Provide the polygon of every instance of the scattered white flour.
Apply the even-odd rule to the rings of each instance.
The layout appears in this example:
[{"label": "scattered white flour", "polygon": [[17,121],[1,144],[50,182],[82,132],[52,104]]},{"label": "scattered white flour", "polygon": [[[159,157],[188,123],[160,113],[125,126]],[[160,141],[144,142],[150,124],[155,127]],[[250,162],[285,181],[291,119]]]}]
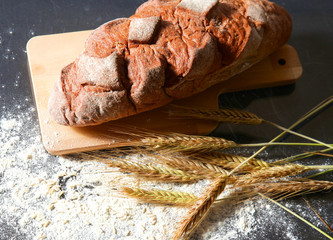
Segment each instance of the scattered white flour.
[{"label": "scattered white flour", "polygon": [[[136,203],[136,201],[119,197],[116,188],[122,185],[139,184],[135,179],[119,172],[115,169],[111,172],[106,172],[104,164],[88,161],[78,161],[69,157],[55,157],[47,153],[42,146],[37,125],[34,121],[34,109],[30,109],[25,113],[15,114],[8,114],[0,120],[0,191],[1,195],[0,204],[0,211],[1,221],[16,229],[18,235],[22,235],[24,239],[134,239],[166,239],[171,234],[170,227],[175,228],[175,224],[185,212],[185,209],[173,208]],[[0,234],[0,240],[4,237]]]},{"label": "scattered white flour", "polygon": [[12,27],[11,27],[9,29],[8,27],[8,32],[11,36],[14,32],[14,28]]},{"label": "scattered white flour", "polygon": [[[7,112],[0,120],[0,220],[1,226],[5,226],[4,231],[0,231],[0,239],[78,239],[82,240],[113,239],[170,239],[177,223],[182,219],[188,209],[185,208],[140,204],[133,200],[120,197],[116,189],[123,185],[179,190],[195,193],[201,193],[208,182],[204,181],[194,184],[175,185],[140,182],[126,174],[121,174],[115,169],[106,169],[103,164],[90,161],[80,161],[74,157],[56,157],[49,154],[43,149],[33,107],[19,111]],[[210,213],[190,239],[217,239],[221,240],[240,239],[266,239],[265,231],[270,225],[270,230],[277,229],[273,232],[281,235],[274,239],[300,240],[302,235],[298,232],[300,228],[289,215],[276,206],[262,200],[258,202],[252,201],[232,206],[232,201],[227,201],[213,207]],[[298,208],[298,212],[303,213],[309,210]]]},{"label": "scattered white flour", "polygon": [[29,31],[29,35],[34,36],[35,34],[35,30],[31,29]]}]

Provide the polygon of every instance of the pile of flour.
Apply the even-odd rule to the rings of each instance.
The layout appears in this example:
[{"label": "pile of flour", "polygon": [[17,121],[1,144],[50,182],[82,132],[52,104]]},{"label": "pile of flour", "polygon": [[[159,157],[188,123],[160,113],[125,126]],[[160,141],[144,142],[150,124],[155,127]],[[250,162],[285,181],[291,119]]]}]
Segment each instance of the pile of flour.
[{"label": "pile of flour", "polygon": [[[82,161],[73,157],[55,157],[46,152],[42,145],[36,120],[34,108],[27,107],[17,110],[7,110],[0,120],[0,225],[3,229],[0,233],[0,239],[78,239],[82,240],[95,239],[170,239],[178,223],[186,213],[188,209],[179,207],[161,206],[138,203],[134,200],[121,197],[117,190],[121,186],[137,186],[151,188],[158,188],[196,193],[203,191],[208,182],[204,181],[194,184],[175,185],[140,182],[128,175],[120,173],[115,169],[108,169],[101,163],[90,161]],[[305,226],[300,223],[295,224],[295,219],[278,207],[263,200],[259,200],[233,205],[231,201],[214,206],[206,218],[194,233],[191,239],[217,239],[221,240],[240,239],[265,239],[266,233],[270,231],[281,235],[274,239],[289,239],[293,240],[302,239],[300,229]],[[302,215],[310,215],[311,211],[305,207],[296,207],[297,212]],[[309,216],[308,220],[318,222],[317,218]],[[288,201],[286,206],[295,207],[292,201]]]}]

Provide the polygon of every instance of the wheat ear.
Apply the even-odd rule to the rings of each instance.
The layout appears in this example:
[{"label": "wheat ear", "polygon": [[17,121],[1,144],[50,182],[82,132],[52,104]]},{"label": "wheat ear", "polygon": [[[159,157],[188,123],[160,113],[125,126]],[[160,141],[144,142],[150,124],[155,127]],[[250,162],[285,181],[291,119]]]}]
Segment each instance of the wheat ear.
[{"label": "wheat ear", "polygon": [[281,178],[289,176],[294,176],[302,173],[306,171],[311,170],[310,169],[301,165],[294,164],[290,164],[288,165],[280,166],[276,166],[266,169],[256,171],[239,177],[236,182],[235,185],[240,186],[238,185],[243,185],[260,182],[269,179],[277,178]]},{"label": "wheat ear", "polygon": [[111,167],[117,167],[122,170],[120,171],[133,173],[135,176],[149,180],[172,182],[192,182],[201,179],[199,176],[189,174],[183,171],[166,167],[160,167],[151,165],[147,165],[138,163],[131,163],[126,161],[120,160],[116,161],[110,161],[106,163]]},{"label": "wheat ear", "polygon": [[329,165],[310,166],[306,166],[297,164],[287,164],[289,165],[278,166],[274,166],[269,168],[256,171],[250,173],[242,176],[238,177],[236,184],[237,186],[242,185],[264,181],[268,179],[276,179],[291,176],[295,176],[308,171],[318,169],[332,169],[333,166]]},{"label": "wheat ear", "polygon": [[193,231],[202,221],[209,211],[212,205],[216,199],[221,193],[225,189],[226,183],[226,178],[221,176],[213,181],[210,186],[205,193],[201,196],[190,210],[186,216],[182,221],[177,229],[173,238],[175,240],[182,239],[187,239]]},{"label": "wheat ear", "polygon": [[270,179],[261,182],[245,185],[240,186],[233,189],[237,191],[235,191],[230,193],[229,195],[215,201],[218,204],[224,202],[224,200],[229,199],[235,199],[237,203],[245,200],[254,198],[258,196],[258,194],[263,194],[269,197],[278,201],[289,198],[323,191],[327,191],[333,189],[333,182],[316,180],[310,180],[306,178],[302,179],[284,180],[270,181]]},{"label": "wheat ear", "polygon": [[204,178],[215,178],[218,176],[227,176],[228,172],[224,169],[218,166],[207,163],[203,163],[197,160],[189,159],[188,156],[180,155],[167,155],[161,156],[161,154],[158,158],[161,163],[176,169],[180,169],[189,173],[191,173],[197,175],[204,176]]},{"label": "wheat ear", "polygon": [[193,150],[202,151],[219,150],[231,147],[238,146],[235,142],[227,140],[222,138],[205,136],[189,135],[177,133],[171,133],[152,131],[153,130],[135,128],[130,126],[119,126],[119,128],[115,126],[111,129],[109,131],[126,136],[130,139],[128,146],[137,147],[144,147],[152,149],[163,149],[171,151],[188,151]]},{"label": "wheat ear", "polygon": [[238,145],[234,142],[221,138],[216,137],[202,136],[188,135],[172,133],[172,134],[156,136],[157,137],[147,137],[142,139],[138,144],[142,144],[144,146],[151,147],[154,149],[163,149],[181,151],[205,151],[220,150],[232,147],[236,147]]},{"label": "wheat ear", "polygon": [[133,188],[125,187],[121,189],[127,196],[129,196],[135,198],[140,201],[143,202],[158,204],[164,204],[180,206],[183,205],[189,205],[194,203],[198,198],[198,197],[193,194],[182,192],[169,191],[161,190],[146,190],[139,188]]},{"label": "wheat ear", "polygon": [[253,193],[261,193],[274,199],[279,200],[297,196],[323,191],[329,190],[333,188],[333,183],[328,181],[324,181],[304,179],[298,179],[296,180],[283,181],[273,182],[265,182],[258,184],[250,185]]},{"label": "wheat ear", "polygon": [[180,106],[172,105],[169,111],[170,116],[171,115],[185,117],[189,117],[203,119],[225,122],[237,124],[246,124],[257,125],[261,124],[263,120],[254,114],[245,111],[232,109],[220,109],[216,110],[212,109],[194,108]]},{"label": "wheat ear", "polygon": [[[193,156],[193,158],[196,159],[201,162],[210,164],[222,167],[226,169],[233,169],[237,167],[238,165],[247,160],[247,157],[239,156],[240,155],[227,154],[219,152],[210,152],[206,153],[203,153],[205,154],[199,153]],[[251,161],[249,161],[243,166],[241,170],[244,171],[250,171],[264,169],[270,167],[270,164],[262,160],[255,159],[251,159]]]},{"label": "wheat ear", "polygon": [[120,158],[116,159],[109,159],[107,155],[102,152],[96,153],[80,153],[84,156],[88,156],[92,158],[97,161],[103,162],[110,167],[115,167],[119,168],[122,172],[126,172],[134,174],[135,176],[149,180],[164,182],[191,182],[199,180],[203,178],[203,176],[195,175],[180,170],[167,167],[163,166],[156,166],[149,164],[145,164],[134,162],[126,161]]}]

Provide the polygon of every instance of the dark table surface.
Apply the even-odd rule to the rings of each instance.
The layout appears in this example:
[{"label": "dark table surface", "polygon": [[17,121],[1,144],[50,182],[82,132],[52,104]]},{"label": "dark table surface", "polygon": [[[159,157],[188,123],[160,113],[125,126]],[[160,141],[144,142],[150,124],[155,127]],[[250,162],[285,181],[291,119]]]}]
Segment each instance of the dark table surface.
[{"label": "dark table surface", "polygon": [[[10,112],[17,111],[25,111],[34,104],[32,95],[27,67],[26,44],[32,36],[93,29],[105,22],[116,18],[130,16],[143,1],[133,0],[68,0],[31,0],[27,1],[1,0],[0,5],[0,116],[4,116]],[[311,0],[276,0],[277,3],[285,7],[290,13],[293,19],[293,32],[289,42],[297,51],[304,69],[303,75],[294,85],[221,95],[220,100],[221,106],[230,106],[242,108],[256,113],[265,118],[284,126],[289,126],[305,113],[320,102],[333,94],[333,0],[327,0],[315,1]],[[227,137],[242,142],[253,142],[268,141],[278,133],[275,129],[268,127],[236,127],[223,124],[212,135]],[[332,107],[322,112],[298,129],[300,132],[328,143],[333,143],[333,111]],[[315,207],[316,201],[320,201],[320,206],[327,210],[320,212],[329,224],[333,225],[333,193],[319,193],[307,197]],[[326,239],[303,223],[295,219],[295,223],[302,232],[297,239]],[[270,226],[261,235],[263,239],[290,239]],[[0,225],[0,239],[15,239],[17,232],[10,232],[7,227]],[[294,150],[272,148],[272,152],[284,156],[292,154]],[[300,198],[291,200],[301,205],[306,205],[304,201]],[[332,174],[328,174],[324,179],[333,180]],[[321,157],[323,161],[330,162],[329,158]],[[37,125],[37,119],[34,115],[33,122]],[[318,219],[319,226],[326,230]],[[14,108],[19,103],[20,109]],[[287,138],[291,141],[297,138]]]}]

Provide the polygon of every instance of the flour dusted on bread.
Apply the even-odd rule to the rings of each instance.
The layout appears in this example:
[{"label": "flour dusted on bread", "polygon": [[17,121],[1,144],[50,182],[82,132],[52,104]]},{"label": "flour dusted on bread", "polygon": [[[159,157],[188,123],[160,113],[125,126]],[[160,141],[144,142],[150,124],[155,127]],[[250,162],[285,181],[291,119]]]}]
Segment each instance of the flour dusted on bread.
[{"label": "flour dusted on bread", "polygon": [[266,57],[286,42],[291,34],[291,19],[286,10],[266,0],[208,0],[204,1],[194,0],[149,0],[138,8],[135,14],[129,18],[117,19],[104,24],[95,30],[89,37],[86,42],[84,51],[75,61],[64,68],[56,84],[49,101],[49,110],[52,117],[57,123],[73,126],[82,126],[93,125],[125,117],[162,106],[176,99],[184,98],[202,91],[241,72]]},{"label": "flour dusted on bread", "polygon": [[179,8],[187,9],[187,10],[195,12],[198,14],[202,14],[203,15],[207,14],[210,10],[212,8],[220,1],[216,0],[204,0],[206,1],[198,0],[183,0],[176,6]]},{"label": "flour dusted on bread", "polygon": [[142,18],[133,18],[131,21],[129,29],[129,35],[128,40],[133,42],[142,43],[149,43],[153,40],[154,34],[157,30],[160,19],[160,17],[158,16],[152,16],[154,17]]}]

